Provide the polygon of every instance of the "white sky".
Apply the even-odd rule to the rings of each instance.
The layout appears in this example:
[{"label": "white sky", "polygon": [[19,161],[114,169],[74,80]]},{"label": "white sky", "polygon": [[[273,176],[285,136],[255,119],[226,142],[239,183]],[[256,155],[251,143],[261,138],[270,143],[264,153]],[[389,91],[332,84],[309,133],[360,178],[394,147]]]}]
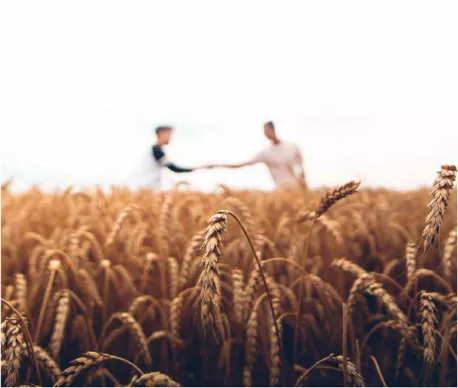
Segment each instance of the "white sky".
[{"label": "white sky", "polygon": [[[2,181],[13,176],[18,190],[36,182],[47,189],[69,185],[122,184],[134,165],[143,148],[151,146],[153,126],[168,122],[176,127],[173,142],[167,149],[169,158],[184,166],[202,163],[243,161],[267,144],[262,134],[262,122],[273,119],[280,137],[297,142],[304,153],[307,176],[311,186],[336,185],[352,179],[363,179],[366,186],[385,186],[402,189],[432,184],[440,164],[457,164],[458,138],[458,30],[456,2],[386,1],[179,1],[61,1],[3,1],[0,6],[0,114]],[[220,182],[235,187],[269,188],[273,185],[263,165],[239,170],[213,170],[184,175],[164,173],[167,188],[175,180],[187,179],[195,188],[210,189]]]}]

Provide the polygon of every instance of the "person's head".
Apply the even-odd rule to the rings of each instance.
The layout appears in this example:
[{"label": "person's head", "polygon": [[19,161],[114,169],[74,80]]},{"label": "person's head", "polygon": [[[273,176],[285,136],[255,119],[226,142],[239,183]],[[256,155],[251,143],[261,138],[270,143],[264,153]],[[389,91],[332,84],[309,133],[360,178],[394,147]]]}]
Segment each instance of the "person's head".
[{"label": "person's head", "polygon": [[171,136],[173,129],[171,126],[158,126],[155,130],[156,135],[157,139],[157,143],[161,145],[165,145],[169,144],[171,137]]},{"label": "person's head", "polygon": [[268,139],[273,141],[277,139],[275,129],[274,123],[271,121],[269,121],[264,124],[264,133],[265,135]]}]

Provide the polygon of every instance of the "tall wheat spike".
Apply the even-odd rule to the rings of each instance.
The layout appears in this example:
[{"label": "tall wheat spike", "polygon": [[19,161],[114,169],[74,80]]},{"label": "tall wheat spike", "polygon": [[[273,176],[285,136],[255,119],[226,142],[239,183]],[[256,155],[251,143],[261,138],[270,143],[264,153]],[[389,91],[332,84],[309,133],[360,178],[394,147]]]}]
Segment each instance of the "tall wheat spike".
[{"label": "tall wheat spike", "polygon": [[433,185],[433,189],[431,193],[432,198],[428,205],[429,211],[425,221],[425,227],[422,234],[423,250],[424,255],[433,244],[439,231],[443,216],[446,210],[456,176],[456,166],[450,165],[442,165],[437,177]]},{"label": "tall wheat spike", "polygon": [[222,323],[220,309],[221,296],[219,291],[220,275],[216,264],[222,260],[222,247],[223,237],[226,230],[227,220],[227,216],[223,213],[219,213],[214,215],[209,219],[203,244],[203,248],[204,252],[202,258],[201,265],[203,268],[198,283],[201,288],[201,293],[200,297],[201,305],[201,320],[205,328],[208,324],[215,325],[220,329]]},{"label": "tall wheat spike", "polygon": [[7,386],[14,387],[19,385],[19,372],[22,361],[23,352],[25,345],[24,333],[22,331],[19,320],[16,316],[11,316],[6,318],[4,323],[2,325],[2,355],[6,361],[6,367],[5,365],[6,375],[5,382]]}]

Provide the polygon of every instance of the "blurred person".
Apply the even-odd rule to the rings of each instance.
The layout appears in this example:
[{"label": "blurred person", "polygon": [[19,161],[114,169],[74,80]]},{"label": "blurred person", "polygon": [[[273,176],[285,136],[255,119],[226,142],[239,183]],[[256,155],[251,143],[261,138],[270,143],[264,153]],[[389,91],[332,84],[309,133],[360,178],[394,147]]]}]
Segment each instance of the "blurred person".
[{"label": "blurred person", "polygon": [[142,157],[141,163],[136,170],[135,175],[138,175],[137,183],[143,188],[150,188],[154,190],[159,190],[161,187],[161,169],[164,167],[175,173],[188,173],[200,169],[208,168],[210,166],[201,166],[192,168],[179,166],[168,159],[163,148],[170,143],[173,131],[173,127],[169,126],[158,126],[154,131],[156,136],[155,143],[151,148],[147,156]]},{"label": "blurred person", "polygon": [[239,168],[252,165],[259,163],[264,163],[267,167],[277,187],[288,187],[290,188],[299,186],[303,188],[307,187],[305,180],[305,174],[303,166],[303,159],[301,151],[295,144],[281,140],[278,136],[273,122],[269,121],[264,124],[264,134],[270,142],[270,146],[262,150],[251,159],[242,163],[228,164],[215,164],[208,166],[211,168],[221,167],[222,168]]}]

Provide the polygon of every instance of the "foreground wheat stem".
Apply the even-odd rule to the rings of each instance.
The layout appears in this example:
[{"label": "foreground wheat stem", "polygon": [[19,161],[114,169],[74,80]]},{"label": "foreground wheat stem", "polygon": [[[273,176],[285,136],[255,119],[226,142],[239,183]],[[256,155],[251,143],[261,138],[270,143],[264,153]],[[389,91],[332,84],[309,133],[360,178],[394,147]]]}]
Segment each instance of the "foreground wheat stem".
[{"label": "foreground wheat stem", "polygon": [[[297,299],[296,308],[297,313],[295,321],[294,334],[293,357],[293,365],[296,361],[297,356],[298,340],[299,328],[301,315],[302,311],[302,302],[304,290],[305,289],[301,281],[299,284],[299,298]],[[304,264],[302,268],[305,273],[306,271],[305,266],[305,262],[307,258],[310,242],[311,235],[313,227],[316,221],[316,218],[313,218],[307,235],[306,244],[304,251]]]},{"label": "foreground wheat stem", "polygon": [[255,259],[263,281],[269,301],[269,305],[277,338],[283,352],[283,346],[282,346],[280,333],[277,322],[273,305],[272,298],[262,267],[261,263],[255,249],[249,236],[245,228],[239,218],[235,214],[230,211],[223,211],[233,217],[238,224],[242,230],[248,242]]},{"label": "foreground wheat stem", "polygon": [[342,354],[343,358],[342,367],[344,379],[344,387],[348,386],[348,380],[347,357],[347,332],[348,318],[347,307],[346,303],[342,303]]},{"label": "foreground wheat stem", "polygon": [[266,291],[269,301],[269,305],[274,323],[276,335],[279,342],[281,338],[277,323],[271,295],[262,267],[261,263],[246,229],[238,217],[230,211],[226,210],[220,210],[210,218],[203,245],[205,251],[202,260],[203,270],[199,282],[201,289],[201,315],[203,323],[207,323],[209,319],[216,322],[220,330],[221,320],[219,308],[220,300],[220,284],[217,263],[222,260],[221,247],[222,249],[222,239],[226,229],[227,215],[230,215],[237,223],[241,229],[247,240],[254,257]]},{"label": "foreground wheat stem", "polygon": [[387,387],[387,385],[384,378],[379,365],[375,357],[371,355],[370,358],[372,361],[379,377],[381,382],[383,386],[383,387]]},{"label": "foreground wheat stem", "polygon": [[23,332],[27,349],[28,355],[34,367],[36,376],[37,377],[38,385],[42,385],[41,377],[38,365],[33,348],[33,343],[32,338],[28,329],[20,312],[15,308],[8,302],[1,297],[1,302],[10,308],[13,313],[18,317],[19,323]]}]

